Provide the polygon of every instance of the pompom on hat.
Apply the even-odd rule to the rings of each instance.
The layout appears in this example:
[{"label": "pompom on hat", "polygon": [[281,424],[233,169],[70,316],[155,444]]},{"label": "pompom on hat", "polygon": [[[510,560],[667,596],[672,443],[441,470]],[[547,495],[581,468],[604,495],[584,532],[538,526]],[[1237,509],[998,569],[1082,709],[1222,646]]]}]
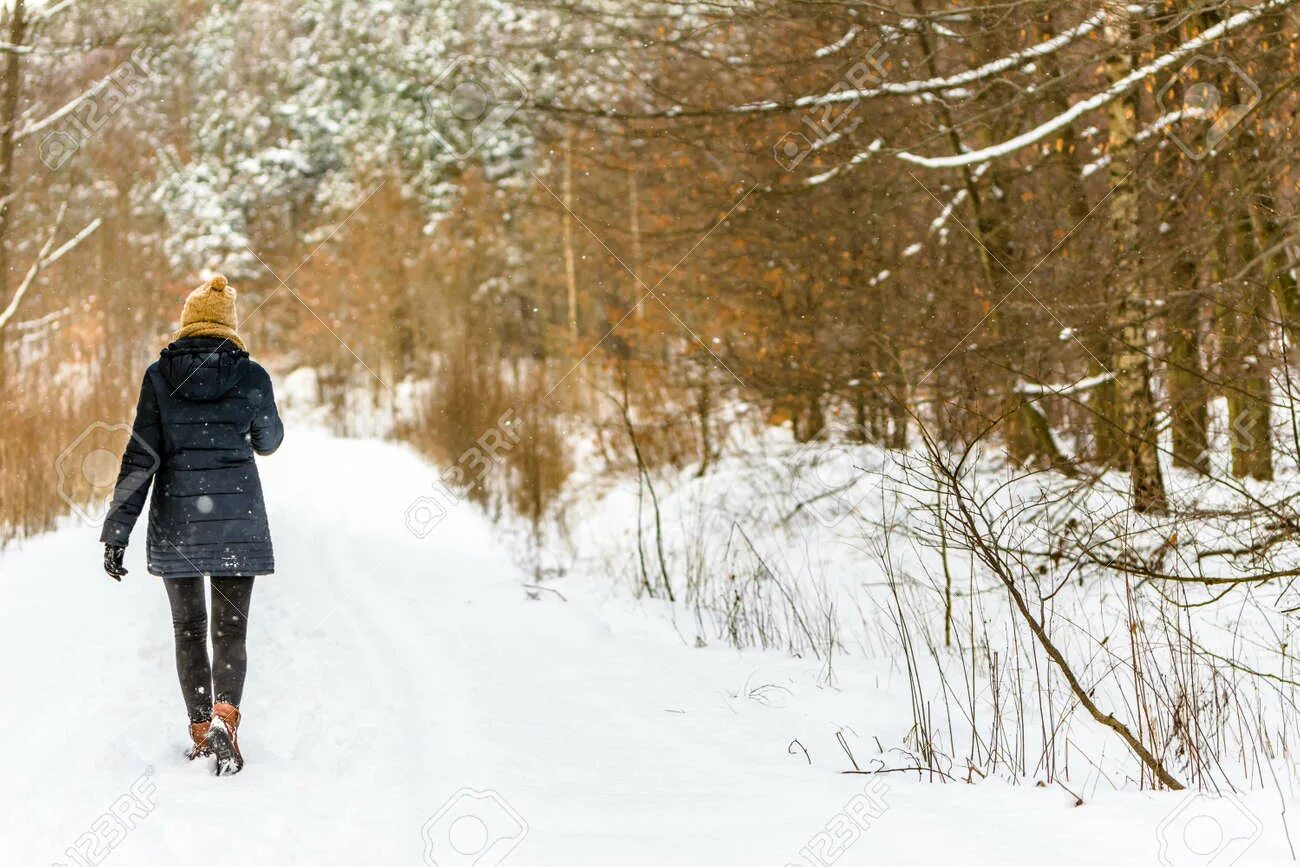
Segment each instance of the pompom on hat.
[{"label": "pompom on hat", "polygon": [[175,333],[175,340],[190,337],[214,337],[228,340],[242,350],[248,349],[236,332],[237,318],[235,312],[236,292],[224,275],[217,274],[189,294],[184,304],[180,330]]}]

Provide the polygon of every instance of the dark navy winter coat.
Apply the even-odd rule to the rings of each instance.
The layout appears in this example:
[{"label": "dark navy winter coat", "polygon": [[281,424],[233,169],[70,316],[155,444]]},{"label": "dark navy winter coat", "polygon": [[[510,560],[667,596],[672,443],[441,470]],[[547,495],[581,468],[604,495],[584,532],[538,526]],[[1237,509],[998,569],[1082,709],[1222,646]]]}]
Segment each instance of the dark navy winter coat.
[{"label": "dark navy winter coat", "polygon": [[133,430],[124,454],[110,512],[104,525],[101,542],[125,546],[153,483],[148,522],[147,556],[149,572],[165,577],[266,575],[274,571],[273,550],[254,453],[267,456],[278,448],[284,436],[268,373],[245,352],[223,339],[196,337],[174,341],[148,369],[142,383]]}]

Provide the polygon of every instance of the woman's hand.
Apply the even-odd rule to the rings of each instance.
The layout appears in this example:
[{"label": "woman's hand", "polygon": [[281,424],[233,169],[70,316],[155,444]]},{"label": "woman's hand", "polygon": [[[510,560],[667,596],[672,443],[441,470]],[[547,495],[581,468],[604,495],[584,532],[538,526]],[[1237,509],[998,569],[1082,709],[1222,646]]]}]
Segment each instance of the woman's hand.
[{"label": "woman's hand", "polygon": [[128,574],[128,570],[123,565],[124,547],[108,544],[105,548],[103,565],[107,574],[120,583],[122,576]]}]

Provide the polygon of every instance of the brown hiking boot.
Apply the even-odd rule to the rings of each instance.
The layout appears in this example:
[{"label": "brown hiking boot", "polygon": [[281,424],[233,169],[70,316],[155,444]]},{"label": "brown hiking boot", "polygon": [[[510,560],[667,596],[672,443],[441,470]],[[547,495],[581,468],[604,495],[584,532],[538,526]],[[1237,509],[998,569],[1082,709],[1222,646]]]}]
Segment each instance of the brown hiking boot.
[{"label": "brown hiking boot", "polygon": [[185,754],[190,761],[203,757],[211,756],[212,752],[207,743],[211,722],[201,722],[199,723],[190,723],[189,728],[190,736],[193,742],[193,747]]},{"label": "brown hiking boot", "polygon": [[213,709],[213,719],[205,742],[207,746],[216,757],[215,774],[219,776],[236,774],[242,769],[244,762],[238,745],[237,732],[241,717],[239,710],[229,703],[216,703]]}]

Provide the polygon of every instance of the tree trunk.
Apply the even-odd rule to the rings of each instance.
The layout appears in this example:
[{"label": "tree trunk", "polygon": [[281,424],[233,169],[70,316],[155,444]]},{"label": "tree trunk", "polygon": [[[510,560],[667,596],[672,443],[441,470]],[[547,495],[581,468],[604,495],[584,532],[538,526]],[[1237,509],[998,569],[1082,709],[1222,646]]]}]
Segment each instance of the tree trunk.
[{"label": "tree trunk", "polygon": [[[1108,380],[1088,391],[1086,399],[1091,418],[1093,438],[1092,459],[1104,465],[1122,465],[1125,459],[1124,438],[1117,422],[1115,383]],[[1083,168],[1078,157],[1079,143],[1072,124],[1061,130],[1061,146],[1055,153],[1054,159],[1060,163],[1066,185],[1064,203],[1072,230],[1083,224],[1089,217],[1092,210],[1083,180]],[[1101,376],[1105,371],[1097,360],[1112,357],[1113,349],[1109,336],[1104,333],[1092,333],[1081,339],[1088,352],[1087,373],[1088,378]],[[1058,114],[1071,108],[1058,55],[1053,53],[1043,58],[1044,69],[1053,82],[1052,103]],[[1040,39],[1047,40],[1059,34],[1054,10],[1048,12]]]},{"label": "tree trunk", "polygon": [[[1118,251],[1114,276],[1116,301],[1113,311],[1113,330],[1120,338],[1114,360],[1118,417],[1125,437],[1126,464],[1130,475],[1134,509],[1142,512],[1162,510],[1168,506],[1159,463],[1155,408],[1151,390],[1151,371],[1146,322],[1146,304],[1138,269],[1141,233],[1139,218],[1139,186],[1133,179],[1136,163],[1139,94],[1133,90],[1109,105],[1108,154],[1111,159],[1109,175],[1112,191],[1109,205],[1111,234]],[[1107,0],[1106,34],[1110,47],[1106,65],[1109,82],[1116,83],[1132,71],[1134,37],[1132,13],[1124,0]]]},{"label": "tree trunk", "polygon": [[631,261],[630,266],[635,276],[632,282],[632,296],[629,303],[635,304],[635,316],[639,319],[645,315],[642,305],[636,303],[644,293],[641,283],[645,278],[641,276],[643,254],[640,218],[640,196],[637,158],[639,154],[634,151],[633,156],[634,161],[628,172],[629,213],[630,217],[629,226],[631,245]]},{"label": "tree trunk", "polygon": [[1293,266],[1284,243],[1285,234],[1276,217],[1275,203],[1271,195],[1261,195],[1252,211],[1252,220],[1258,248],[1261,253],[1269,253],[1261,269],[1267,276],[1266,282],[1275,300],[1288,340],[1294,344],[1300,334],[1300,289],[1292,270]]},{"label": "tree trunk", "polygon": [[562,216],[563,220],[563,243],[566,283],[566,315],[569,339],[576,342],[578,335],[576,270],[572,208],[572,156],[573,134],[571,130],[565,134],[562,179],[562,196],[565,212]]},{"label": "tree trunk", "polygon": [[[1252,218],[1258,251],[1266,256],[1264,267],[1268,276],[1267,284],[1274,297],[1287,339],[1294,343],[1300,333],[1300,288],[1292,270],[1293,264],[1283,242],[1287,232],[1279,222],[1277,205],[1273,195],[1265,191],[1255,197]],[[1284,79],[1295,71],[1283,66],[1283,60],[1288,54],[1279,53],[1279,47],[1294,39],[1288,24],[1288,11],[1278,10],[1263,17],[1264,33],[1255,50],[1260,62],[1256,76],[1258,85],[1266,92],[1278,86],[1293,89]],[[1246,134],[1258,140],[1260,118],[1250,118]]]},{"label": "tree trunk", "polygon": [[1173,456],[1173,465],[1203,473],[1209,472],[1208,411],[1209,387],[1201,363],[1199,338],[1201,302],[1197,284],[1198,271],[1196,261],[1181,256],[1173,268],[1172,296],[1166,306],[1167,369]]},{"label": "tree trunk", "polygon": [[[1012,247],[1009,235],[1011,224],[1005,202],[996,196],[986,200],[981,194],[978,179],[969,167],[962,167],[962,179],[973,218],[970,231],[974,238],[982,276],[994,306],[1019,289],[1016,278],[1006,269],[1017,266],[1018,258],[1010,254]],[[1046,419],[1039,410],[1025,405],[1025,399],[1014,391],[1015,374],[1008,374],[993,386],[999,394],[997,416],[1003,419],[1002,438],[1010,459],[1020,464],[1041,463],[1048,466],[1065,466],[1068,462],[1057,447]],[[1005,306],[1001,306],[988,316],[986,327],[992,334],[994,346],[1005,340],[1024,340],[1024,324]],[[936,102],[939,118],[953,153],[960,153],[967,148],[958,133],[959,126],[948,107],[941,100]],[[930,77],[938,78],[941,74],[929,32],[922,28],[918,33]],[[913,8],[920,17],[928,14],[921,0],[913,0]],[[989,186],[1000,187],[997,175],[1000,170],[996,168],[990,173]],[[1011,368],[1021,359],[1022,353],[1011,349]],[[905,413],[901,413],[901,439],[905,441],[906,432]]]},{"label": "tree trunk", "polygon": [[[13,166],[15,151],[15,125],[21,87],[21,71],[22,55],[16,51],[5,52],[3,78],[0,82],[0,142],[0,309],[8,302],[10,289],[8,243],[12,212],[13,180]],[[27,24],[24,0],[14,0],[10,14],[7,42],[14,47],[25,43]],[[7,351],[5,330],[0,328],[0,393],[5,389],[7,381]]]},{"label": "tree trunk", "polygon": [[[1211,391],[1201,357],[1201,320],[1203,297],[1200,291],[1198,258],[1187,247],[1179,249],[1171,270],[1164,317],[1164,332],[1173,465],[1205,474],[1209,472],[1208,407]],[[1154,19],[1156,52],[1174,51],[1180,42],[1199,33],[1191,0],[1167,0]],[[1176,187],[1187,162],[1176,149],[1170,148],[1156,166],[1158,182]],[[1166,200],[1162,219],[1165,223],[1187,225],[1189,220],[1183,195]],[[1157,77],[1155,88],[1161,92],[1170,85],[1178,71],[1171,68]]]},{"label": "tree trunk", "polygon": [[[1227,384],[1227,397],[1232,468],[1233,476],[1269,480],[1273,478],[1270,410],[1271,399],[1270,358],[1268,339],[1268,321],[1271,313],[1270,292],[1261,279],[1249,273],[1243,280],[1223,287],[1228,296],[1226,313],[1233,323],[1227,348],[1229,354],[1227,369],[1233,373]],[[1237,257],[1242,263],[1252,261],[1258,253],[1254,241],[1254,231],[1249,214],[1241,213],[1234,226]]]}]

